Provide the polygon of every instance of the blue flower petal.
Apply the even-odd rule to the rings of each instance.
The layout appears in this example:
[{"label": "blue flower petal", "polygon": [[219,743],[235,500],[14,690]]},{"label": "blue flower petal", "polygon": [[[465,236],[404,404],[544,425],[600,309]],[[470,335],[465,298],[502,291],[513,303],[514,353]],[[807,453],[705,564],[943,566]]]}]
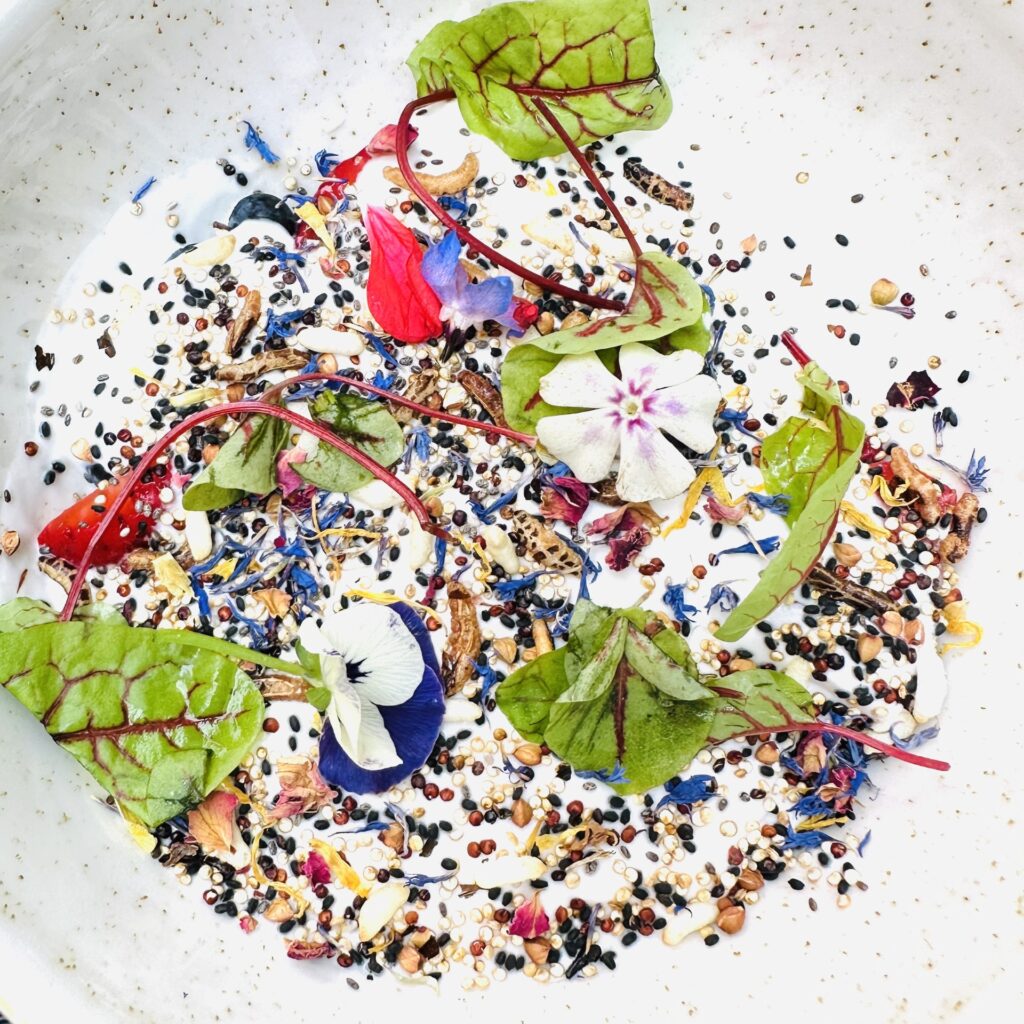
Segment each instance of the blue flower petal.
[{"label": "blue flower petal", "polygon": [[428,248],[423,258],[421,269],[422,276],[442,304],[450,307],[456,302],[460,288],[459,274],[468,279],[468,275],[459,263],[461,244],[455,232],[449,231],[439,243]]},{"label": "blue flower petal", "polygon": [[328,782],[356,794],[382,792],[402,781],[423,765],[432,750],[439,733],[445,707],[443,686],[437,673],[427,667],[423,678],[413,695],[405,704],[394,706],[380,706],[379,710],[399,756],[403,759],[400,765],[377,771],[369,771],[356,765],[338,744],[329,721],[325,722],[319,745],[320,754],[319,767],[322,777]]},{"label": "blue flower petal", "polygon": [[490,319],[497,320],[507,314],[512,301],[512,280],[507,276],[491,277],[476,284],[467,283],[460,289],[456,301],[457,311],[465,318],[475,323]]}]

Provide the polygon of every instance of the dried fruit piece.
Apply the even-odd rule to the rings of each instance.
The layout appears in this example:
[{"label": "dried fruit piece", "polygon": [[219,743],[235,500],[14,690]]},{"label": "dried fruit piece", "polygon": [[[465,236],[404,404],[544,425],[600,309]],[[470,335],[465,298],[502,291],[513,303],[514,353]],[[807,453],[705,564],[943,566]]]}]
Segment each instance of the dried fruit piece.
[{"label": "dried fruit piece", "polygon": [[582,570],[581,557],[566,544],[542,521],[524,511],[506,508],[501,511],[502,517],[510,521],[518,534],[529,558],[543,567],[561,572],[577,574]]},{"label": "dried fruit piece", "polygon": [[447,587],[450,623],[448,642],[442,657],[442,679],[445,685],[446,697],[456,693],[468,682],[476,668],[476,660],[480,653],[482,639],[473,594],[459,582],[451,581]]}]

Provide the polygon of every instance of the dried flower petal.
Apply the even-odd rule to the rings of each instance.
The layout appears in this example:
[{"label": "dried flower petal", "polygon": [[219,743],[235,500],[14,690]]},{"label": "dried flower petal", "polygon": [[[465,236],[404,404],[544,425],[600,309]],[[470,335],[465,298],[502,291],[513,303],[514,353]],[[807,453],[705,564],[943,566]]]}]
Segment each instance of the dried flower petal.
[{"label": "dried flower petal", "polygon": [[531,899],[520,906],[516,911],[509,926],[509,934],[520,936],[525,939],[532,939],[549,931],[550,925],[549,919],[540,902],[541,892],[536,892]]},{"label": "dried flower petal", "polygon": [[276,768],[280,785],[280,790],[276,803],[270,812],[269,817],[275,820],[317,810],[331,803],[334,793],[320,775],[317,765],[308,758],[284,758],[277,761]]},{"label": "dried flower petal", "polygon": [[239,803],[238,798],[232,793],[224,791],[214,791],[200,805],[189,812],[188,817],[189,832],[208,854],[234,853],[236,849],[235,836],[235,810]]},{"label": "dried flower petal", "polygon": [[306,876],[313,885],[324,885],[331,881],[332,873],[330,868],[322,855],[315,851],[310,852],[302,866],[302,874]]},{"label": "dried flower petal", "polygon": [[735,525],[741,522],[748,513],[749,507],[746,501],[741,501],[733,506],[724,504],[713,496],[709,496],[704,506],[705,511],[713,522],[720,522]]},{"label": "dried flower petal", "polygon": [[294,940],[288,944],[287,955],[290,959],[299,960],[309,960],[327,958],[334,955],[334,948],[331,944],[324,942],[313,942]]},{"label": "dried flower petal", "polygon": [[913,371],[905,381],[894,383],[887,392],[887,401],[890,406],[897,408],[915,409],[938,393],[941,389],[930,377],[927,371]]},{"label": "dried flower petal", "polygon": [[390,923],[397,912],[407,902],[410,892],[409,887],[399,881],[391,881],[378,886],[370,892],[358,913],[358,933],[360,941],[368,942]]},{"label": "dried flower petal", "polygon": [[324,840],[310,839],[310,845],[313,851],[309,857],[318,856],[330,873],[338,883],[360,895],[365,895],[369,890],[368,885],[361,880],[357,872],[341,855],[337,850]]},{"label": "dried flower petal", "polygon": [[543,487],[541,492],[540,513],[547,519],[560,519],[573,526],[578,525],[589,504],[589,489],[586,484],[572,477],[551,477],[550,486]]}]

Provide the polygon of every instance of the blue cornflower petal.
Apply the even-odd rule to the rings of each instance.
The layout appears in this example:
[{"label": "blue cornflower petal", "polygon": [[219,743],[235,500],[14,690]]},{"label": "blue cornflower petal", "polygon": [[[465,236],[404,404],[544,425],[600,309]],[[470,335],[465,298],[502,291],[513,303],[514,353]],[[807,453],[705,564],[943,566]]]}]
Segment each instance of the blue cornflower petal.
[{"label": "blue cornflower petal", "polygon": [[394,368],[398,366],[395,355],[389,352],[381,340],[371,333],[366,333],[363,337],[384,361],[387,368]]},{"label": "blue cornflower petal", "polygon": [[812,830],[805,832],[795,832],[790,834],[782,845],[781,849],[788,850],[815,848],[827,842],[834,842],[833,837],[821,831]]},{"label": "blue cornflower petal", "polygon": [[718,418],[734,426],[740,431],[748,436],[756,438],[757,434],[743,425],[749,417],[747,412],[727,408],[718,413]]},{"label": "blue cornflower petal", "polygon": [[281,314],[275,314],[272,310],[268,310],[265,331],[267,340],[290,337],[295,334],[295,329],[291,325],[307,314],[308,310],[295,310]]},{"label": "blue cornflower petal", "polygon": [[698,608],[686,602],[687,591],[683,584],[672,584],[667,587],[663,596],[663,601],[670,609],[674,618],[680,622],[692,622],[691,617],[698,612]]},{"label": "blue cornflower petal", "polygon": [[244,143],[247,149],[256,149],[262,159],[267,163],[274,164],[278,162],[279,158],[270,148],[263,138],[258,130],[248,121],[244,121],[247,127],[247,131],[244,139]]},{"label": "blue cornflower petal", "polygon": [[737,594],[727,584],[717,584],[711,588],[712,590],[704,610],[708,611],[713,607],[717,605],[721,611],[726,612],[732,611],[739,603],[740,600]]},{"label": "blue cornflower petal", "polygon": [[630,780],[625,775],[623,765],[617,760],[615,766],[610,770],[606,769],[592,770],[575,770],[574,774],[579,778],[584,779],[591,779],[600,781],[610,784],[628,784]]},{"label": "blue cornflower petal", "polygon": [[790,506],[790,498],[784,494],[770,495],[760,494],[756,492],[748,492],[745,497],[753,504],[764,510],[783,516],[788,514]]},{"label": "blue cornflower petal", "polygon": [[522,589],[532,585],[547,570],[539,570],[530,573],[518,579],[507,579],[497,582],[492,588],[493,592],[503,601],[513,597]]},{"label": "blue cornflower petal", "polygon": [[316,153],[314,158],[320,176],[328,176],[339,161],[338,154],[328,152],[326,149],[322,149]]},{"label": "blue cornflower petal", "polygon": [[731,554],[758,554],[765,555],[770,554],[777,550],[780,544],[780,539],[777,535],[766,538],[723,550],[717,553],[719,557]]},{"label": "blue cornflower petal", "polygon": [[131,203],[138,203],[145,196],[155,183],[157,179],[155,176],[151,176],[136,191],[131,198]]},{"label": "blue cornflower petal", "polygon": [[660,808],[668,804],[692,804],[706,799],[716,792],[717,786],[714,776],[706,775],[697,775],[687,779],[683,780],[671,787],[666,787],[666,793],[658,803],[656,808]]}]

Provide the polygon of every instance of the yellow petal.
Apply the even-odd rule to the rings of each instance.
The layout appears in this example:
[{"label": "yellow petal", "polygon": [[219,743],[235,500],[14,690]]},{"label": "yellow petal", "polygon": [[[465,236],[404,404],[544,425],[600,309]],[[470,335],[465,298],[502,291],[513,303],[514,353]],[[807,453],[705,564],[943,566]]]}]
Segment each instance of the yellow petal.
[{"label": "yellow petal", "polygon": [[192,596],[193,592],[191,581],[188,575],[177,562],[171,554],[165,553],[154,559],[152,566],[156,585],[165,591],[172,600],[179,601]]},{"label": "yellow petal", "polygon": [[370,890],[368,885],[362,881],[353,867],[345,861],[337,850],[324,840],[312,839],[309,844],[324,859],[336,881],[347,888],[361,896],[366,896]]},{"label": "yellow petal", "polygon": [[325,220],[313,201],[305,202],[295,210],[296,215],[307,224],[332,256],[336,252],[333,238],[327,228]]}]

